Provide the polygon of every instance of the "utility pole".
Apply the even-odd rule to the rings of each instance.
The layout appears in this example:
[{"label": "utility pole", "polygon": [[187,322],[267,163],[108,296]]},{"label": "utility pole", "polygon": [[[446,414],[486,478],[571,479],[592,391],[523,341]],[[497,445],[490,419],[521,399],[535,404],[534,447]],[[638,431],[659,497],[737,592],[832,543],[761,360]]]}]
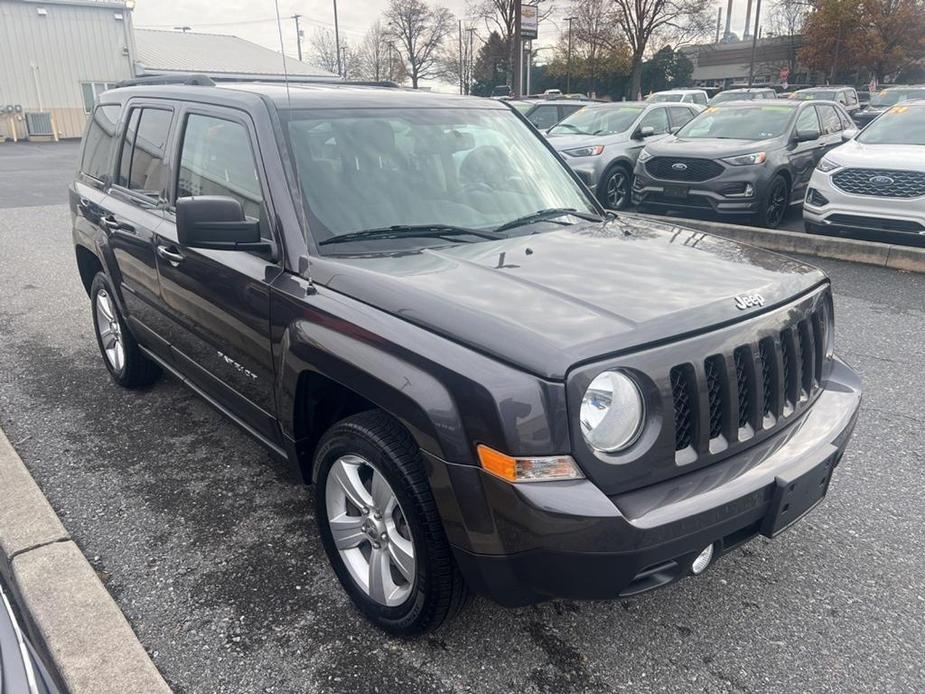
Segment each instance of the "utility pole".
[{"label": "utility pole", "polygon": [[474,81],[474,65],[473,42],[473,35],[476,30],[473,26],[467,29],[468,35],[468,58],[467,81],[467,93],[471,93],[471,87]]},{"label": "utility pole", "polygon": [[291,17],[295,20],[295,25],[297,37],[298,58],[301,63],[303,58],[301,41],[300,18],[303,16],[299,14],[295,14]]},{"label": "utility pole", "polygon": [[[338,63],[343,65],[343,79],[346,80],[347,78],[347,68],[346,51],[346,47],[343,47],[339,50],[342,51],[338,55]],[[341,60],[341,53],[343,54],[343,60]]]},{"label": "utility pole", "polygon": [[571,65],[572,43],[572,22],[578,17],[572,16],[564,18],[568,23],[567,55],[567,84],[566,93],[571,93]]},{"label": "utility pole", "polygon": [[514,6],[515,14],[514,18],[513,57],[513,72],[512,97],[519,98],[522,93],[523,67],[523,52],[521,34],[521,21],[522,15],[521,0],[514,0]]},{"label": "utility pole", "polygon": [[338,18],[337,11],[337,0],[333,0],[334,21],[335,35],[335,43],[337,62],[338,75],[346,77],[342,71],[341,55],[340,51]]},{"label": "utility pole", "polygon": [[748,86],[750,88],[753,82],[754,68],[755,63],[756,47],[759,31],[759,25],[761,9],[761,0],[757,0],[754,28],[752,39],[751,57],[749,69]]},{"label": "utility pole", "polygon": [[389,81],[393,81],[393,59],[394,41],[389,41],[388,44],[389,53],[388,54],[388,59]]},{"label": "utility pole", "polygon": [[464,58],[463,51],[463,31],[461,18],[458,21],[458,50],[459,64],[458,68],[459,74],[459,87],[460,95],[464,95],[464,75],[463,62]]}]

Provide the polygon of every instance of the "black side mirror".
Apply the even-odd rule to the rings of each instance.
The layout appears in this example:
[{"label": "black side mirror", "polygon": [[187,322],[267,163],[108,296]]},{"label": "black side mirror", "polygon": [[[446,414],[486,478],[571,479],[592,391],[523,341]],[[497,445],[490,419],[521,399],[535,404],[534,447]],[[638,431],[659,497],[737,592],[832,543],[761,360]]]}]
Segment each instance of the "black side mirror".
[{"label": "black side mirror", "polygon": [[181,246],[216,250],[241,250],[267,252],[271,250],[271,244],[261,240],[258,222],[246,220],[241,203],[234,198],[223,196],[195,196],[176,199],[176,220],[178,241]]},{"label": "black side mirror", "polygon": [[795,131],[793,138],[794,142],[799,143],[811,141],[818,139],[820,136],[820,131]]},{"label": "black side mirror", "polygon": [[634,134],[633,139],[644,139],[651,136],[655,134],[654,127],[650,126],[646,126],[638,129]]}]

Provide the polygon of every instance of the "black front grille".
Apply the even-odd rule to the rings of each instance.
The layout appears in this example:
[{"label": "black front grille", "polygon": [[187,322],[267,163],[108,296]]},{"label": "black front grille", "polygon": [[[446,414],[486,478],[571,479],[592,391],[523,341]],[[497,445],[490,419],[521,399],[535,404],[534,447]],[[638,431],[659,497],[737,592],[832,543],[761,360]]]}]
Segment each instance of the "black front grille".
[{"label": "black front grille", "polygon": [[[722,436],[736,440],[736,429],[753,428],[738,434],[739,440],[802,411],[802,406],[821,386],[826,355],[826,335],[829,305],[821,300],[814,309],[780,330],[753,343],[734,347],[730,359],[728,354],[714,354],[704,359],[702,376],[698,376],[692,364],[681,364],[672,368],[670,374],[674,411],[675,442],[677,452],[693,446],[698,456],[714,445],[706,443]],[[697,423],[702,418],[709,432],[698,436]]]},{"label": "black front grille", "polygon": [[646,172],[652,177],[664,180],[698,182],[705,181],[720,175],[724,171],[723,166],[714,161],[706,159],[670,157],[658,156],[652,158],[645,163]]},{"label": "black front grille", "polygon": [[882,197],[897,198],[911,198],[925,195],[925,172],[892,170],[886,169],[849,168],[833,174],[832,181],[837,187],[846,192],[855,194]]},{"label": "black front grille", "polygon": [[707,387],[709,408],[709,429],[711,439],[722,435],[724,414],[723,381],[724,366],[722,357],[717,355],[707,359],[705,363],[705,371]]},{"label": "black front grille", "polygon": [[822,207],[828,205],[830,201],[817,190],[814,188],[808,188],[806,196],[806,202],[815,207]]},{"label": "black front grille", "polygon": [[670,373],[674,410],[674,415],[676,450],[682,450],[692,445],[694,438],[695,424],[692,413],[693,397],[691,392],[692,372],[689,366],[684,365],[674,367]]},{"label": "black front grille", "polygon": [[734,357],[736,372],[736,379],[738,395],[738,407],[739,411],[738,424],[740,428],[746,426],[750,421],[750,398],[751,394],[750,381],[751,378],[749,361],[748,348],[744,346],[737,348],[734,352]]},{"label": "black front grille", "polygon": [[876,230],[919,233],[925,231],[925,226],[918,222],[913,221],[845,214],[838,213],[829,216],[825,220],[830,224],[836,226],[845,226]]}]

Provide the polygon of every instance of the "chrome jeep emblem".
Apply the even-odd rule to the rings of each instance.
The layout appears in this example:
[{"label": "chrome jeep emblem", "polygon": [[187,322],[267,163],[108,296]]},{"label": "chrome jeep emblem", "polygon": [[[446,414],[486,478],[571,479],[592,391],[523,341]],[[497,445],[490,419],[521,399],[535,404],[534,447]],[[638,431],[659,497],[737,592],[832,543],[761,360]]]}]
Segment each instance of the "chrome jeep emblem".
[{"label": "chrome jeep emblem", "polygon": [[672,164],[671,168],[674,170],[679,171],[684,171],[688,169],[688,165],[682,162],[677,162],[673,164]]},{"label": "chrome jeep emblem", "polygon": [[869,183],[879,186],[885,186],[894,184],[894,179],[888,176],[882,175],[877,175],[869,178]]},{"label": "chrome jeep emblem", "polygon": [[759,294],[752,294],[750,295],[738,295],[734,297],[736,307],[740,310],[745,310],[750,308],[763,306],[765,303],[765,299]]}]

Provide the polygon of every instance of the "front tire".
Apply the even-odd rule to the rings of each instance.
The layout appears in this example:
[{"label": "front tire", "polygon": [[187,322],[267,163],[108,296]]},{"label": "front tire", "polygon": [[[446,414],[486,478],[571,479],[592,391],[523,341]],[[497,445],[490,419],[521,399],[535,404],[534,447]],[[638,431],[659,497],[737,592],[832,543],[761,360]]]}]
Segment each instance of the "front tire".
[{"label": "front tire", "polygon": [[98,346],[104,362],[112,378],[121,386],[131,389],[143,388],[154,382],[160,374],[160,368],[142,353],[134,337],[129,330],[116,302],[110,281],[104,273],[100,272],[93,279],[90,292],[92,319]]},{"label": "front tire", "polygon": [[365,617],[388,633],[405,636],[418,635],[432,630],[456,614],[466,601],[467,589],[453,559],[424,470],[420,451],[410,435],[396,420],[381,411],[368,411],[347,418],[334,425],[321,439],[315,455],[315,496],[316,517],[325,551],[345,591]]},{"label": "front tire", "polygon": [[778,174],[771,181],[768,187],[767,192],[761,204],[761,210],[755,215],[755,220],[758,225],[771,229],[777,229],[783,221],[789,208],[790,192],[787,180],[783,175]]},{"label": "front tire", "polygon": [[598,185],[598,199],[605,209],[624,210],[630,204],[632,193],[632,175],[624,166],[616,165],[605,173]]}]

